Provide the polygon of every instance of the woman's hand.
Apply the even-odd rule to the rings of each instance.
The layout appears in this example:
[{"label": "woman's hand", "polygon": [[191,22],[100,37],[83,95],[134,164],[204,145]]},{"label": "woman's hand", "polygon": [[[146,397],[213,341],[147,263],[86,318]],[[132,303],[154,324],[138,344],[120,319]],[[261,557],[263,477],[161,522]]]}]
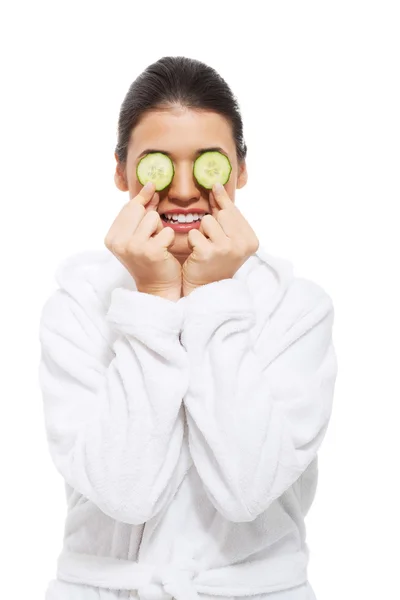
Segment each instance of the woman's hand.
[{"label": "woman's hand", "polygon": [[181,297],[182,272],[180,262],[169,252],[168,248],[174,243],[175,233],[172,228],[163,226],[160,216],[157,211],[159,200],[159,194],[155,191],[154,184],[150,183],[149,187],[145,186],[140,193],[125,204],[115,219],[104,240],[106,246],[127,269],[135,280],[138,291],[161,296],[175,301]]},{"label": "woman's hand", "polygon": [[238,209],[231,200],[223,186],[218,191],[218,186],[214,186],[210,196],[210,203],[212,210],[212,215],[204,215],[199,229],[193,229],[188,232],[188,243],[193,250],[182,266],[182,292],[185,296],[198,287],[216,281],[232,277],[240,267],[259,247],[259,241],[254,231]]}]

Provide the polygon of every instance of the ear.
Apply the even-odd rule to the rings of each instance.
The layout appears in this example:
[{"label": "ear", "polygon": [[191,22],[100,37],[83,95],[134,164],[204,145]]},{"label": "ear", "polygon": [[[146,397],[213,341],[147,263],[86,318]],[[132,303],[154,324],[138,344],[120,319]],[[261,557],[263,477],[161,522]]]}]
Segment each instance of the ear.
[{"label": "ear", "polygon": [[247,182],[248,178],[247,168],[245,160],[238,164],[240,165],[239,166],[238,172],[237,183],[236,188],[239,189],[245,186]]},{"label": "ear", "polygon": [[114,176],[114,180],[117,188],[122,191],[128,191],[129,189],[127,184],[125,175],[125,171],[118,159],[117,155],[115,152],[114,155],[117,163],[116,168],[116,170]]}]

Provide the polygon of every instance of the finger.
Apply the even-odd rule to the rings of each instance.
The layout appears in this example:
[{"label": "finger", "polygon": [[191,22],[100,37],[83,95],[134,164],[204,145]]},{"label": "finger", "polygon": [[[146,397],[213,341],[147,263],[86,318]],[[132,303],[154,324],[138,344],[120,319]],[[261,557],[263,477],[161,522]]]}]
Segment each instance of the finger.
[{"label": "finger", "polygon": [[[137,239],[139,244],[150,241],[159,248],[168,249],[174,242],[176,234],[172,227],[164,226],[160,217],[157,212],[158,219],[152,216],[145,216],[137,229],[136,235],[138,235]],[[155,219],[155,227],[154,224],[153,219]]]},{"label": "finger", "polygon": [[145,207],[146,213],[152,210],[158,212],[158,207],[160,199],[160,196],[158,192],[154,192],[154,193],[149,202]]},{"label": "finger", "polygon": [[[122,208],[114,220],[105,238],[107,247],[116,244],[123,246],[129,242],[145,215],[151,212],[157,212],[156,208],[159,202],[159,194],[155,192],[155,187],[153,182],[148,182],[136,196],[128,201]],[[161,231],[162,223],[156,220],[152,222],[157,226],[157,232]]]},{"label": "finger", "polygon": [[107,234],[106,238],[110,244],[117,243],[122,245],[128,241],[136,230],[138,226],[145,214],[145,210],[142,205],[129,201],[121,209],[115,218]]},{"label": "finger", "polygon": [[161,231],[158,225],[156,233],[152,238],[155,244],[156,244],[160,247],[167,249],[174,243],[175,239],[175,231],[170,227],[164,227],[161,222]]},{"label": "finger", "polygon": [[155,186],[153,182],[149,181],[146,184],[137,195],[130,199],[126,205],[129,213],[130,207],[140,205],[145,207],[145,211],[146,213],[152,210],[157,210],[160,199],[159,193],[155,191]]},{"label": "finger", "polygon": [[175,240],[175,232],[173,228],[169,226],[165,226],[162,221],[160,215],[157,221],[157,226],[156,230],[153,235],[153,239],[157,241],[161,241],[162,245],[165,245],[166,240],[169,243],[166,245],[170,245],[170,240]]},{"label": "finger", "polygon": [[146,213],[138,225],[134,233],[135,241],[139,246],[143,245],[148,242],[150,238],[155,237],[160,233],[164,227],[159,214],[153,211]]},{"label": "finger", "polygon": [[202,233],[211,240],[212,243],[223,246],[226,242],[227,236],[220,224],[215,218],[210,216],[211,215],[206,215],[202,220],[199,230]]},{"label": "finger", "polygon": [[[155,187],[153,182],[148,182],[136,196],[131,199],[124,205],[111,226],[108,236],[112,238],[117,238],[119,243],[123,243],[128,241],[136,230],[143,218],[143,216],[153,210],[157,212],[157,208],[160,198],[158,192],[154,191]],[[158,227],[157,231],[161,231],[162,223]]]},{"label": "finger", "polygon": [[213,186],[212,191],[217,203],[218,207],[221,209],[229,209],[235,206],[230,198],[223,185],[219,183],[215,183]]},{"label": "finger", "polygon": [[209,246],[212,242],[205,237],[199,230],[195,229],[191,229],[188,233],[187,239],[193,255],[195,257],[199,255],[206,255],[208,250],[209,250]]},{"label": "finger", "polygon": [[153,182],[149,181],[146,184],[136,196],[131,199],[129,204],[139,204],[145,206],[146,213],[152,210],[157,210],[160,199],[159,193],[155,191],[155,186]]},{"label": "finger", "polygon": [[[232,239],[239,236],[243,237],[247,231],[249,226],[247,222],[237,207],[234,207],[235,210],[220,210],[217,217],[217,222],[221,229],[224,233],[226,237]],[[202,225],[205,218],[203,216]],[[207,219],[204,224],[204,226],[207,222]]]},{"label": "finger", "polygon": [[216,218],[220,210],[220,209],[215,199],[215,197],[212,191],[210,191],[209,194],[209,200],[211,209],[211,213],[214,218]]},{"label": "finger", "polygon": [[137,195],[130,199],[129,203],[136,204],[142,204],[143,206],[147,205],[152,198],[155,192],[155,186],[153,182],[149,181],[142,188]]}]

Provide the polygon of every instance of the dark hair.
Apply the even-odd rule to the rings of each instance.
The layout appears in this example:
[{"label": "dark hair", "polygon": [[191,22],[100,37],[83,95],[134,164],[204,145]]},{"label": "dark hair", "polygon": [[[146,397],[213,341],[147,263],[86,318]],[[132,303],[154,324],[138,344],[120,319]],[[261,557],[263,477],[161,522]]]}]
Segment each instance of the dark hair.
[{"label": "dark hair", "polygon": [[232,131],[236,146],[236,151],[238,163],[246,159],[247,149],[243,136],[243,125],[238,102],[225,80],[211,67],[198,60],[180,56],[165,56],[146,68],[131,85],[121,106],[118,124],[118,141],[115,150],[119,162],[126,163],[129,140],[132,131],[144,114],[151,110],[177,104],[187,108],[209,110],[216,112],[225,117],[232,127]]}]

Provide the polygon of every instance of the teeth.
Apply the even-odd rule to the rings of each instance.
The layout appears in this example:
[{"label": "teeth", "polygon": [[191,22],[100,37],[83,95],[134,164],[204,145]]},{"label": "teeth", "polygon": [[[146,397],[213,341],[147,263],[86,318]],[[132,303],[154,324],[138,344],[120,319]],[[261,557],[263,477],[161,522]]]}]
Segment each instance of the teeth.
[{"label": "teeth", "polygon": [[197,221],[198,220],[203,218],[204,214],[194,213],[190,213],[186,215],[182,214],[175,213],[171,215],[163,215],[168,219],[166,220],[171,220],[175,222],[180,222],[180,223]]}]

